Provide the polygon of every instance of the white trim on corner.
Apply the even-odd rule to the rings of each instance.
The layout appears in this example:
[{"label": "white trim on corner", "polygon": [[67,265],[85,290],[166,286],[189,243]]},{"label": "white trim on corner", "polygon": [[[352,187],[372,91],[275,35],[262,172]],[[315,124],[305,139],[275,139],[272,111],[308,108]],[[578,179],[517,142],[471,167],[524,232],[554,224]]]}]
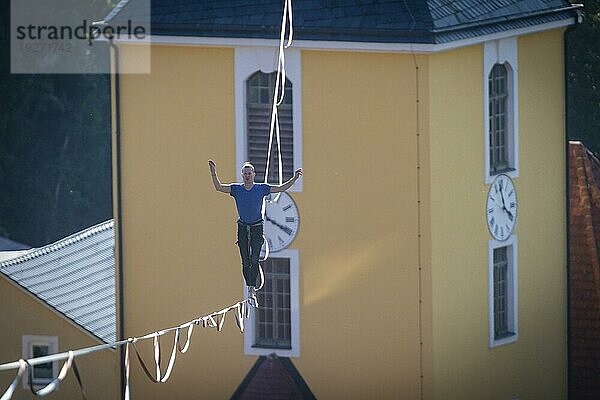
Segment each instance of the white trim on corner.
[{"label": "white trim on corner", "polygon": [[[519,335],[518,320],[518,256],[517,235],[511,235],[507,240],[503,241],[489,240],[488,245],[488,304],[489,316],[489,348],[492,349],[496,347],[516,342]],[[494,337],[494,273],[493,250],[502,247],[508,247],[508,256],[509,268],[508,272],[511,285],[509,289],[509,325],[513,335],[497,340]]]},{"label": "white trim on corner", "polygon": [[484,182],[489,185],[497,175],[490,174],[489,143],[489,86],[488,81],[490,73],[495,64],[503,64],[507,66],[508,74],[508,87],[509,91],[508,98],[509,103],[507,108],[510,112],[508,123],[508,154],[510,166],[513,170],[502,172],[514,179],[519,176],[519,104],[518,81],[518,48],[517,37],[513,36],[505,39],[490,41],[484,43],[483,94],[483,113],[484,127],[483,132],[484,138]]},{"label": "white trim on corner", "polygon": [[[307,40],[294,40],[292,48],[307,50],[349,51],[370,52],[421,53],[431,53],[449,50],[483,43],[487,41],[498,40],[514,36],[518,36],[567,27],[576,23],[575,18],[569,18],[560,21],[556,21],[529,27],[517,29],[441,44],[382,43],[368,42],[358,42]],[[164,36],[150,36],[151,43],[155,45],[188,46],[235,47],[268,47],[277,48],[279,40],[271,39],[243,38],[196,37],[182,36]],[[139,41],[125,39],[115,41],[124,44],[130,42],[139,44]]]},{"label": "white trim on corner", "polygon": [[[290,287],[291,325],[291,349],[279,349],[261,348],[253,347],[255,339],[255,310],[251,308],[249,319],[246,322],[246,328],[244,331],[244,350],[246,355],[259,356],[265,356],[274,353],[281,357],[300,357],[300,313],[299,262],[299,249],[285,249],[278,252],[276,258],[289,258],[290,262]],[[245,291],[247,289],[242,285]]]},{"label": "white trim on corner", "polygon": [[[31,346],[38,344],[47,345],[50,349],[49,353],[52,354],[58,353],[58,336],[29,335],[22,335],[22,359],[27,360],[33,358],[33,354]],[[34,382],[34,387],[45,385],[49,383],[58,376],[58,364],[55,360],[52,364],[52,371],[53,379],[50,379],[38,382]],[[23,389],[29,389],[29,373],[25,373],[22,378],[22,383]]]},{"label": "white trim on corner", "polygon": [[[273,47],[235,47],[235,113],[236,125],[235,129],[236,137],[236,172],[242,165],[246,160],[247,137],[246,132],[246,80],[254,73],[259,70],[265,73],[270,73],[277,70],[278,54],[278,46]],[[293,142],[294,150],[293,158],[294,162],[293,170],[302,166],[302,93],[301,70],[301,51],[297,48],[290,48],[285,51],[285,62],[286,76],[292,83]],[[301,176],[288,191],[295,192],[302,192],[303,180]]]}]

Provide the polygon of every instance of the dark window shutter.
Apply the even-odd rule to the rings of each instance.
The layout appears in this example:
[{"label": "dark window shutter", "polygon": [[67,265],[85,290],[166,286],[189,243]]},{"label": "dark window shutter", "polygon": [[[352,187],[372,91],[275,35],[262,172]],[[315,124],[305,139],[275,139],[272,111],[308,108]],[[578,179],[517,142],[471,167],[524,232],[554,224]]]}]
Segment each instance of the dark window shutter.
[{"label": "dark window shutter", "polygon": [[[271,115],[276,78],[276,72],[269,74],[265,74],[259,71],[252,75],[247,81],[246,103],[247,109],[247,160],[253,164],[255,168],[257,182],[263,182],[266,167]],[[292,104],[292,86],[290,81],[286,79],[284,103],[280,105],[278,111],[280,127],[281,151],[283,167],[283,182],[293,177],[293,127]],[[274,131],[271,153],[268,179],[268,183],[278,183],[278,164],[277,139]]]},{"label": "dark window shutter", "polygon": [[505,66],[501,64],[496,64],[490,73],[488,82],[489,86],[489,143],[490,173],[494,174],[500,172],[509,168],[508,147],[508,111],[508,72]]}]

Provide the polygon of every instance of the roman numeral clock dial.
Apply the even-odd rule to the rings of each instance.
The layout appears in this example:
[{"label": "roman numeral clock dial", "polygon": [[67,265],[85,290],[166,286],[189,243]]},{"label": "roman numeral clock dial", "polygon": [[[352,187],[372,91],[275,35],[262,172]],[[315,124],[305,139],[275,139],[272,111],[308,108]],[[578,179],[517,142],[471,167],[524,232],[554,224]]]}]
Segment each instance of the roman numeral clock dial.
[{"label": "roman numeral clock dial", "polygon": [[[288,247],[297,235],[299,227],[299,215],[297,206],[291,196],[284,192],[281,192],[277,200],[277,194],[271,194],[266,197],[265,210],[264,235],[269,247],[269,252],[276,252]],[[265,250],[265,246],[263,245],[262,253],[264,254]]]},{"label": "roman numeral clock dial", "polygon": [[504,241],[508,239],[514,230],[517,218],[517,200],[516,191],[512,179],[504,173],[496,176],[489,189],[487,197],[486,208],[486,218],[488,229],[493,238],[499,241]]}]

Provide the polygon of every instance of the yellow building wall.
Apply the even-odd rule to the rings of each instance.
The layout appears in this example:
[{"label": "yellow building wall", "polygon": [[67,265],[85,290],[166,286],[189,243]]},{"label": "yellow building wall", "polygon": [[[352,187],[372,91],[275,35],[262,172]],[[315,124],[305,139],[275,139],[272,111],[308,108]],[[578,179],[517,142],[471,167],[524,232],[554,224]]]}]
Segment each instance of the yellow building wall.
[{"label": "yellow building wall", "polygon": [[[488,186],[483,182],[483,46],[475,46],[426,56],[314,51],[302,51],[303,192],[292,194],[300,209],[301,231],[291,247],[300,250],[301,356],[292,360],[318,398],[419,398],[455,399],[564,398],[566,362],[564,151],[562,32],[556,31],[519,38],[520,176],[515,180],[520,203],[518,227],[519,341],[493,349],[488,349],[488,234],[483,213]],[[122,190],[125,336],[139,335],[213,312],[242,298],[242,281],[235,238],[235,207],[232,199],[213,190],[205,160],[215,158],[222,182],[238,180],[239,166],[235,165],[234,49],[227,48],[169,47],[156,45],[152,51],[152,75],[122,76]],[[172,378],[164,385],[150,385],[133,361],[132,392],[147,399],[192,396],[202,387],[202,398],[227,398],[233,393],[257,358],[243,355],[243,339],[231,319],[222,333],[200,331],[194,336],[189,354],[179,355]],[[142,343],[146,357],[150,360],[150,343]],[[122,50],[122,60],[127,63],[127,49]]]},{"label": "yellow building wall", "polygon": [[566,271],[564,120],[564,75],[562,53],[562,31],[552,31],[518,38],[519,98],[519,144],[520,172],[515,181],[519,203],[519,214],[515,233],[518,238],[518,310],[519,340],[515,343],[491,349],[488,345],[488,242],[491,238],[487,230],[485,216],[485,200],[489,185],[484,184],[483,100],[483,46],[479,45],[435,54],[430,57],[430,108],[431,224],[433,315],[433,393],[435,399],[510,399],[512,395],[524,399],[566,399]]},{"label": "yellow building wall", "polygon": [[419,296],[417,190],[417,120],[415,66],[411,55],[306,52],[302,52],[303,98],[304,192],[297,195],[303,217],[301,235],[297,245],[301,250],[302,288],[302,357],[295,361],[318,399],[419,398],[420,389],[419,318],[418,307]]},{"label": "yellow building wall", "polygon": [[[238,250],[235,244],[235,209],[229,197],[213,190],[206,160],[212,158],[216,161],[220,177],[225,181],[236,177],[235,156],[233,78],[233,49],[213,49],[190,47],[156,47],[152,48],[151,75],[125,75],[121,77],[122,232],[124,336],[137,336],[217,311],[242,299],[242,281]],[[243,356],[243,338],[231,317],[222,332],[196,330],[188,352],[177,357],[172,376],[165,384],[155,385],[148,381],[136,360],[132,359],[131,393],[134,398],[153,399],[176,398],[195,398],[218,399],[230,397],[254,362],[253,358]],[[140,349],[148,362],[152,363],[150,342],[140,342]],[[121,62],[128,62],[130,47],[120,49]],[[170,349],[172,335],[162,342]]]},{"label": "yellow building wall", "polygon": [[[417,130],[415,66],[411,55],[303,51],[302,56],[302,112],[303,144],[304,189],[292,194],[300,209],[301,231],[291,247],[299,249],[300,269],[300,314],[301,356],[292,360],[318,399],[417,398],[421,389],[420,374],[421,364],[427,377],[424,386],[431,380],[430,344],[421,363],[418,336],[427,337],[431,331],[429,272],[422,272],[422,295],[426,304],[419,327],[419,248],[427,250],[429,243],[418,245],[417,180]],[[238,180],[239,166],[235,165],[234,49],[154,46],[152,50],[152,74],[121,76],[122,211],[125,336],[139,335],[213,312],[242,298],[242,282],[238,249],[235,243],[235,206],[231,197],[213,191],[206,160],[214,158],[222,182]],[[196,331],[189,353],[179,356],[171,379],[164,385],[151,385],[142,375],[136,361],[132,361],[132,396],[149,399],[193,397],[212,399],[230,398],[257,358],[244,355],[242,336],[231,318],[222,333]],[[150,343],[141,343],[145,357],[151,361]],[[127,47],[121,50],[122,62],[127,62]],[[422,230],[427,231],[427,214],[422,219]],[[427,76],[427,62],[423,59],[423,77]],[[429,157],[425,140],[422,159]],[[430,187],[424,176],[423,193]],[[427,99],[426,81],[421,97]]]},{"label": "yellow building wall", "polygon": [[[0,363],[8,363],[22,358],[22,345],[23,335],[57,336],[58,340],[59,352],[104,344],[83,331],[49,308],[5,279],[0,276],[0,313],[2,317],[2,329],[0,329]],[[118,399],[120,395],[119,354],[113,350],[103,350],[87,355],[77,357],[76,361],[86,393],[90,399]],[[55,399],[76,400],[81,399],[80,390],[72,369],[60,384],[59,388],[44,398]],[[0,371],[0,393],[4,393],[16,375],[17,370]],[[19,400],[36,398],[28,389],[24,389],[21,381],[12,396],[12,400]],[[62,368],[63,361],[59,361],[58,369]]]}]

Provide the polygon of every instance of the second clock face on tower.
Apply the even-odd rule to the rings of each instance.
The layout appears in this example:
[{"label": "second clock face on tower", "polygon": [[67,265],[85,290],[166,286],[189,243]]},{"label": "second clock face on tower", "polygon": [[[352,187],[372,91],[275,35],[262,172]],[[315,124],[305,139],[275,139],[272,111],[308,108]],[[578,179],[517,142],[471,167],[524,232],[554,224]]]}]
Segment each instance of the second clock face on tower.
[{"label": "second clock face on tower", "polygon": [[516,191],[512,179],[504,173],[496,176],[489,189],[487,198],[486,209],[486,215],[487,225],[490,233],[494,239],[501,241],[507,240],[512,233],[516,224],[517,216],[517,200]]},{"label": "second clock face on tower", "polygon": [[[287,247],[294,239],[298,233],[299,225],[299,213],[295,203],[291,197],[286,193],[280,193],[277,200],[277,194],[271,194],[266,197],[265,210],[264,235],[269,247],[269,252],[277,252]],[[265,249],[263,245],[263,254]]]}]

